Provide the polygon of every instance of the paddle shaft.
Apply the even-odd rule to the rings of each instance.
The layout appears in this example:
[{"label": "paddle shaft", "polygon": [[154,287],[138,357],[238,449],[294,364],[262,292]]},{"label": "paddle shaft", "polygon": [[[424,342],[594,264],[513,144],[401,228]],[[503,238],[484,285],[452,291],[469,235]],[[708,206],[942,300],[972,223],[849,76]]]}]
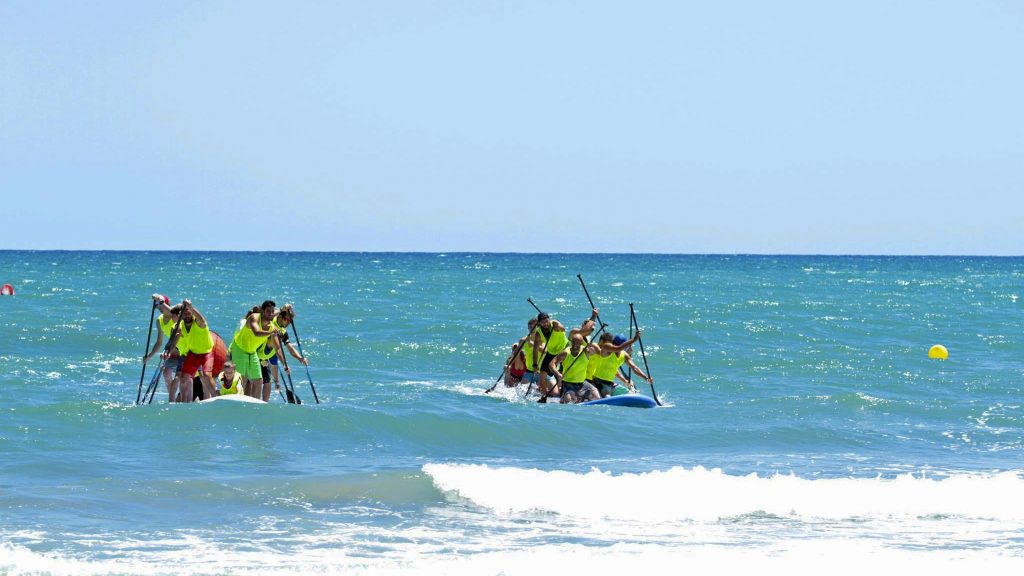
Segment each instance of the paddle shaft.
[{"label": "paddle shaft", "polygon": [[[631,308],[630,322],[628,335],[631,339],[633,335],[634,319]],[[633,371],[631,365],[627,371],[627,379],[631,382]]]},{"label": "paddle shaft", "polygon": [[543,313],[539,307],[533,302],[531,298],[528,298],[527,301],[537,310],[538,314],[543,314]]},{"label": "paddle shaft", "polygon": [[[179,311],[179,319],[175,324],[170,335],[167,343],[164,348],[164,353],[169,353],[171,346],[174,342],[180,331],[180,327],[182,323],[181,314]],[[154,385],[153,390],[148,403],[151,404],[155,397],[156,385]],[[166,360],[162,358],[161,369],[158,373],[158,375],[161,373]],[[155,377],[154,383],[159,380]]]},{"label": "paddle shaft", "polygon": [[151,309],[151,314],[148,331],[147,332],[147,340],[143,356],[143,367],[137,393],[136,406],[140,403],[142,388],[147,367],[146,362],[146,356],[149,354],[153,325],[157,306],[155,301]]},{"label": "paddle shaft", "polygon": [[[527,301],[537,310],[538,314],[544,314],[542,310],[532,301],[532,298],[528,298]],[[532,390],[533,381],[531,381],[528,385],[524,398],[528,397]],[[536,328],[527,336],[527,340],[528,339],[533,336],[533,335],[536,330]],[[535,366],[535,371],[539,371],[539,367]],[[543,358],[540,360],[543,361]]]},{"label": "paddle shaft", "polygon": [[[642,337],[637,339],[641,349],[641,353],[645,366],[645,370],[648,378],[652,378],[644,349]],[[637,327],[639,332],[639,325],[636,319],[633,303],[630,303],[630,308],[631,320]],[[658,406],[663,406],[655,391],[653,382],[650,382],[650,385],[653,397]]]},{"label": "paddle shaft", "polygon": [[[596,307],[592,298],[591,297],[583,279],[582,278],[581,274],[577,274],[577,277],[584,291],[592,310],[596,310]],[[601,321],[599,314],[596,319],[603,329],[608,325]],[[619,372],[624,375],[626,374],[624,369],[620,365]],[[631,376],[627,376],[627,380],[630,380]]]},{"label": "paddle shaft", "polygon": [[508,369],[515,360],[516,356],[520,353],[527,340],[532,334],[532,332],[522,340],[522,343],[519,342],[514,346],[512,355],[509,360],[505,365],[501,373],[492,386],[485,391],[485,395],[491,393],[503,379]]},{"label": "paddle shaft", "polygon": [[284,346],[278,337],[278,344],[277,353],[284,368],[285,375],[287,379],[285,389],[289,396],[288,402],[296,404],[301,404],[301,400],[294,391],[294,385],[291,377],[290,370],[285,354]]},{"label": "paddle shaft", "polygon": [[[305,359],[306,358],[303,350],[294,319],[291,322],[292,331],[296,339],[296,343],[298,347],[300,355]],[[318,397],[308,366],[304,364],[311,389],[313,393],[316,404],[320,404]]]},{"label": "paddle shaft", "polygon": [[150,383],[147,386],[145,393],[142,395],[141,402],[143,404],[147,403],[147,398],[152,394],[154,394],[164,367],[165,362],[162,358],[158,365],[158,369],[151,379]]}]

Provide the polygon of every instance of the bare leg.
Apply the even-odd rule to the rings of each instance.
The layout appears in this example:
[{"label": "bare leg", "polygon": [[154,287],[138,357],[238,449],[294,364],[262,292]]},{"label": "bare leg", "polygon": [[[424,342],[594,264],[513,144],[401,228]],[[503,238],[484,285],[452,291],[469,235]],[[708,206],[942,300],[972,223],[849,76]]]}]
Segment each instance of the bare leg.
[{"label": "bare leg", "polygon": [[539,376],[539,380],[537,384],[542,398],[547,397],[551,389],[549,377],[546,371],[541,371]]},{"label": "bare leg", "polygon": [[245,395],[255,398],[261,398],[264,382],[262,378],[256,379],[247,379],[245,386]]},{"label": "bare leg", "polygon": [[192,384],[192,379],[186,373],[179,373],[177,380],[180,396],[180,401],[184,403],[190,403],[193,401]]},{"label": "bare leg", "polygon": [[[271,390],[272,386],[270,381],[265,382],[261,380],[260,382],[262,386],[262,399],[264,402],[268,402],[270,398]],[[258,386],[257,390],[261,389]]]},{"label": "bare leg", "polygon": [[176,400],[178,389],[177,378],[172,378],[167,381],[168,399],[168,403],[174,403]]},{"label": "bare leg", "polygon": [[168,364],[172,361],[169,360],[167,365],[165,364],[162,374],[164,381],[169,388],[174,383],[176,376],[176,370]]},{"label": "bare leg", "polygon": [[206,398],[212,398],[219,395],[219,392],[217,388],[214,384],[213,377],[210,373],[204,371],[200,371],[199,376],[203,385],[203,388]]}]

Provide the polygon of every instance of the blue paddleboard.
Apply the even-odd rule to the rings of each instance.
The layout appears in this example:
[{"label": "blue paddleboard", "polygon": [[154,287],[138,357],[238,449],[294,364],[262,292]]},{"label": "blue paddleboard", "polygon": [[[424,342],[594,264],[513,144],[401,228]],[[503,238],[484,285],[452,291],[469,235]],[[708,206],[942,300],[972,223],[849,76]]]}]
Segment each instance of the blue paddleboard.
[{"label": "blue paddleboard", "polygon": [[623,394],[580,403],[580,405],[604,405],[619,406],[639,408],[653,408],[658,405],[652,398],[639,394]]}]

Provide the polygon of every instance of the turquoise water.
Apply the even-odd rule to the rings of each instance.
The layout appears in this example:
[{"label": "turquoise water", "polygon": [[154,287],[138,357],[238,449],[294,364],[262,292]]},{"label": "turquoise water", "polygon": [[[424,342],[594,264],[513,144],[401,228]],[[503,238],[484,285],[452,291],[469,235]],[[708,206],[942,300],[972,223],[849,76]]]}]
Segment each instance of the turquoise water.
[{"label": "turquoise water", "polygon": [[[0,396],[0,571],[8,573],[412,573],[520,574],[549,570],[679,566],[720,568],[753,560],[796,569],[846,556],[891,567],[893,562],[978,562],[1017,569],[1024,560],[1024,348],[1023,259],[612,255],[20,252],[0,252],[0,283],[13,283],[18,295],[0,297]],[[245,310],[267,298],[295,304],[299,332],[321,403],[316,406],[304,370],[295,369],[295,387],[305,404],[235,405],[167,405],[162,394],[152,405],[135,407],[153,291],[191,300],[227,340]],[[628,331],[629,303],[635,303],[655,388],[666,407],[650,410],[536,404],[505,388],[484,395],[533,311],[527,297],[569,326],[590,315],[577,275],[582,274],[605,322],[618,332]],[[928,360],[927,349],[938,342],[949,348],[949,361]]]}]

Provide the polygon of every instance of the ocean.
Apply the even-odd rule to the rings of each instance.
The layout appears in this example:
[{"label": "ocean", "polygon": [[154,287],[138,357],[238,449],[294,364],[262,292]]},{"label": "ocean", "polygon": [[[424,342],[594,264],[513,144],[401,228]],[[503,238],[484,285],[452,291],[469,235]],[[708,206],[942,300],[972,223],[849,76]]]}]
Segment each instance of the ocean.
[{"label": "ocean", "polygon": [[[358,253],[52,252],[0,251],[0,282],[14,285],[16,296],[0,296],[0,574],[548,574],[568,571],[678,573],[751,569],[776,573],[959,572],[967,568],[1017,575],[1024,566],[1024,302],[1024,258]],[[310,373],[292,361],[294,385],[304,404],[286,405],[276,393],[269,404],[168,405],[162,385],[153,404],[136,406],[154,291],[191,300],[227,342],[245,311],[267,299],[292,303]],[[627,333],[633,302],[655,388],[664,406],[656,409],[538,404],[503,386],[486,395],[534,311],[527,298],[569,327],[591,314],[579,273],[612,332]],[[948,347],[948,361],[927,358],[933,343]]]}]

